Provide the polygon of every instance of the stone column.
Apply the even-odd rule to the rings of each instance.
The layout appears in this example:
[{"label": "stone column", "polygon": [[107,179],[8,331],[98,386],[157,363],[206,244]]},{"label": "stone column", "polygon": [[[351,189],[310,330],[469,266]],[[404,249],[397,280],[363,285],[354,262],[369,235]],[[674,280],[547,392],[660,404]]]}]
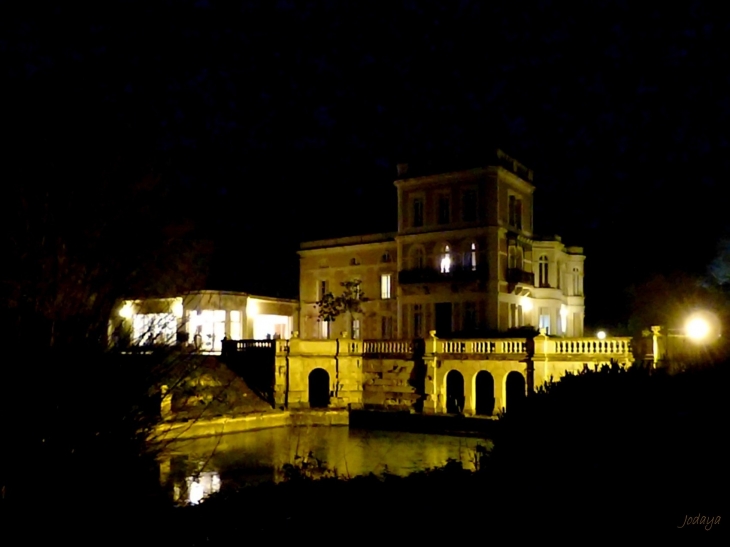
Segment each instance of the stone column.
[{"label": "stone column", "polygon": [[274,396],[275,406],[282,408],[288,408],[289,378],[289,361],[288,357],[289,351],[289,341],[282,339],[276,339],[275,344],[276,351],[275,358],[275,373]]},{"label": "stone column", "polygon": [[658,362],[660,358],[659,339],[661,327],[659,326],[651,326],[652,337],[652,341],[653,363],[653,368],[656,368]]},{"label": "stone column", "polygon": [[425,352],[423,357],[425,368],[425,375],[424,389],[426,398],[423,409],[424,413],[431,414],[441,412],[441,401],[439,395],[439,386],[437,376],[437,370],[439,366],[438,359],[436,352],[437,346],[437,339],[435,331],[430,331],[431,339],[426,341],[425,348]]}]

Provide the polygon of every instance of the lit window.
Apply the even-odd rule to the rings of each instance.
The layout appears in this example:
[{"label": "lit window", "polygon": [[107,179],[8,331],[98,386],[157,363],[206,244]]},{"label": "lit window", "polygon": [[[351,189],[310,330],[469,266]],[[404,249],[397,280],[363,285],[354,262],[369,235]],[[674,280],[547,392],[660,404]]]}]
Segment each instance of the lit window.
[{"label": "lit window", "polygon": [[242,338],[241,325],[241,311],[230,311],[230,339],[235,340],[239,340]]},{"label": "lit window", "polygon": [[466,252],[464,258],[464,266],[468,269],[475,271],[477,266],[477,250],[476,243],[471,243],[469,251]]},{"label": "lit window", "polygon": [[450,250],[448,245],[444,247],[444,252],[441,259],[440,268],[442,273],[449,273],[451,265]]},{"label": "lit window", "polygon": [[546,334],[550,334],[550,313],[548,308],[540,308],[540,312],[538,322],[538,328],[545,329]]},{"label": "lit window", "polygon": [[135,344],[172,344],[175,342],[177,333],[177,322],[175,316],[170,313],[155,313],[151,314],[140,314],[134,315],[133,322],[133,339]]},{"label": "lit window", "polygon": [[352,324],[352,338],[355,339],[360,339],[361,335],[360,328],[360,320],[358,319],[353,319]]},{"label": "lit window", "polygon": [[382,274],[381,277],[381,299],[391,299],[391,274]]}]

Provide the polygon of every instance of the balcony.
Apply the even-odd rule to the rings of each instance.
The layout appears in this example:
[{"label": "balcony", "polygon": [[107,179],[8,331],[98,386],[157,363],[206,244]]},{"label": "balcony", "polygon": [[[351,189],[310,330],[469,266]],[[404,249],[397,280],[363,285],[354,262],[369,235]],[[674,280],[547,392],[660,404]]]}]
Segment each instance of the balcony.
[{"label": "balcony", "polygon": [[452,282],[467,282],[481,280],[486,280],[488,275],[486,264],[482,264],[473,269],[471,267],[457,266],[451,268],[449,272],[442,272],[438,269],[434,268],[417,268],[399,271],[398,280],[399,284],[418,284],[429,283]]},{"label": "balcony", "polygon": [[513,284],[522,284],[527,285],[534,286],[534,273],[524,271],[518,268],[508,268],[507,273],[506,279],[508,283]]}]

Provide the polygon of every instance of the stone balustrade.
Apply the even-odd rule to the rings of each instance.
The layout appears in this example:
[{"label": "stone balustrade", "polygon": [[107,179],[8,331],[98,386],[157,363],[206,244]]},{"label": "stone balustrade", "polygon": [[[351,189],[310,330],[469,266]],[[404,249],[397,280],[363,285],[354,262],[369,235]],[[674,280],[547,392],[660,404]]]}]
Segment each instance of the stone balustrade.
[{"label": "stone balustrade", "polygon": [[599,354],[603,355],[622,354],[626,354],[631,352],[631,338],[627,337],[603,339],[589,338],[542,339],[539,337],[535,339],[536,345],[535,352],[550,354],[586,354],[590,355]]},{"label": "stone balustrade", "polygon": [[401,354],[409,354],[413,352],[414,346],[413,342],[409,340],[367,340],[363,342],[363,354],[388,354],[392,355]]},{"label": "stone balustrade", "polygon": [[492,340],[438,340],[437,353],[456,354],[513,354],[526,353],[526,342],[523,340],[507,339],[496,339]]},{"label": "stone balustrade", "polygon": [[[428,353],[462,355],[509,355],[533,353],[539,355],[571,356],[588,355],[597,355],[609,357],[613,355],[625,356],[631,353],[631,337],[621,337],[602,339],[592,337],[570,338],[551,338],[544,336],[537,336],[531,341],[523,339],[482,339],[454,340],[434,338],[427,340],[424,347]],[[256,348],[275,347],[278,354],[294,351],[298,354],[323,355],[347,354],[352,355],[407,355],[415,353],[418,346],[413,340],[355,340],[346,338],[323,340],[308,340],[295,338],[291,340],[262,340],[230,341],[231,349],[238,352]],[[528,349],[534,343],[532,351]]]}]

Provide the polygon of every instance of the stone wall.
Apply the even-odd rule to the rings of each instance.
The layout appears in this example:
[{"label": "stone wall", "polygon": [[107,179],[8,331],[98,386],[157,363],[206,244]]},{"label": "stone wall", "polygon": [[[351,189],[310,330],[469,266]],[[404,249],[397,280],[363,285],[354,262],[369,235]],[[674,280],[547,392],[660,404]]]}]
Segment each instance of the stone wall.
[{"label": "stone wall", "polygon": [[418,411],[422,410],[424,394],[424,387],[425,365],[421,359],[392,358],[384,359],[374,358],[363,359],[363,405],[367,409],[410,410]]}]

